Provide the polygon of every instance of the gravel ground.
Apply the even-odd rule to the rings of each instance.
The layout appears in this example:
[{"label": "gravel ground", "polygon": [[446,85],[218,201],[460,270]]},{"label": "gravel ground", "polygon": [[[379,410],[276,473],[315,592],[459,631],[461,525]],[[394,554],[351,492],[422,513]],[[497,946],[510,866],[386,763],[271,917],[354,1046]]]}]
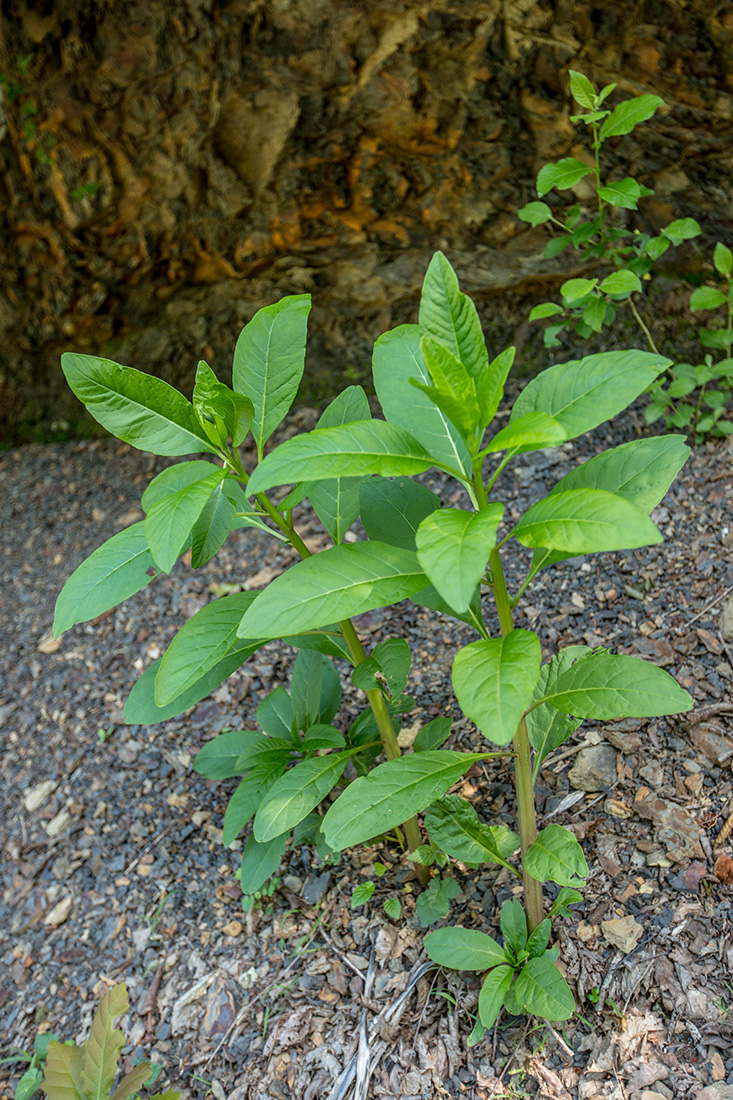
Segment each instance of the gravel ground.
[{"label": "gravel ground", "polygon": [[[696,709],[686,718],[585,725],[539,776],[540,817],[570,826],[584,845],[592,871],[585,901],[560,932],[561,960],[578,995],[580,1014],[561,1034],[507,1018],[472,1051],[465,1046],[479,985],[473,976],[424,971],[414,873],[397,852],[386,847],[348,852],[336,867],[324,867],[307,848],[286,855],[275,894],[243,915],[235,875],[242,841],[223,849],[220,825],[232,783],[212,783],[191,772],[191,760],[203,743],[224,727],[246,728],[263,693],[288,679],[294,651],[280,642],[260,650],[233,678],[184,716],[152,727],[124,726],[121,707],[140,672],[161,654],[180,625],[212,597],[212,585],[250,580],[261,586],[294,559],[260,531],[238,530],[215,560],[196,572],[184,561],[122,606],[51,640],[53,602],[69,572],[115,531],[141,518],[140,492],[167,461],[106,440],[23,448],[0,455],[4,537],[0,617],[3,858],[0,901],[0,1029],[4,1048],[29,1047],[38,1029],[83,1038],[101,992],[123,978],[131,992],[125,1058],[152,1057],[185,1095],[248,1100],[326,1097],[363,1040],[376,1062],[365,1097],[530,1096],[633,1100],[698,1096],[718,1100],[733,1095],[733,962],[730,843],[733,740],[733,476],[730,451],[723,442],[700,446],[654,515],[666,542],[643,550],[573,559],[546,570],[528,592],[516,623],[538,631],[547,657],[558,646],[581,642],[647,658],[665,667],[693,694]],[[407,603],[361,617],[357,625],[368,642],[402,633],[418,651],[409,689],[417,700],[417,718],[456,714],[452,746],[475,746],[476,730],[458,715],[448,676],[454,647],[469,639],[469,629]],[[575,461],[641,435],[643,418],[633,409],[585,439],[524,457],[497,486],[517,515]],[[450,921],[491,929],[512,886],[504,877],[460,869]],[[457,788],[488,820],[513,817],[509,767],[501,760],[475,768]],[[389,867],[367,909],[350,909],[352,887],[374,876],[375,858]],[[403,917],[391,923],[378,903],[397,891]],[[326,544],[311,513],[300,516],[312,548]],[[0,1089],[18,1076],[14,1065],[0,1066]],[[444,480],[426,475],[425,483],[451,497]],[[347,692],[343,717],[356,710],[356,696]],[[510,584],[521,576],[524,557],[509,570]]]}]

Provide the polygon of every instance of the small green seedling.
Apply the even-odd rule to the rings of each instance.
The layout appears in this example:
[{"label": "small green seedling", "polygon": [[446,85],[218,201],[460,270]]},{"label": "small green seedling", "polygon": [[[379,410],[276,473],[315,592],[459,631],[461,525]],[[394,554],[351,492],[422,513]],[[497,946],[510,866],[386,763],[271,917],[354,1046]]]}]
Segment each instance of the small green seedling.
[{"label": "small green seedling", "polygon": [[[140,1090],[156,1080],[161,1071],[147,1062],[138,1063],[114,1085],[120,1056],[125,1040],[122,1032],[113,1027],[114,1020],[129,1011],[126,985],[122,983],[111,988],[103,995],[93,1022],[89,1038],[80,1046],[58,1042],[52,1038],[47,1047],[45,1070],[40,1085],[50,1100],[127,1100],[138,1095]],[[172,1089],[155,1095],[151,1100],[180,1100],[180,1094]]]},{"label": "small green seedling", "polygon": [[28,1067],[17,1082],[13,1095],[13,1100],[28,1100],[37,1093],[40,1088],[43,1077],[43,1068],[47,1055],[49,1043],[59,1040],[55,1034],[49,1032],[35,1036],[32,1056],[21,1049],[9,1057],[0,1060],[0,1065],[7,1064],[18,1061],[29,1063]]},{"label": "small green seedling", "polygon": [[[503,867],[521,892],[501,909],[502,942],[456,925],[426,936],[429,957],[445,966],[486,972],[472,1042],[506,1009],[563,1021],[574,1009],[573,995],[556,964],[558,947],[550,947],[553,917],[566,915],[588,872],[585,853],[571,830],[536,820],[535,783],[545,761],[583,722],[673,714],[690,709],[692,699],[664,670],[642,659],[575,644],[545,657],[538,634],[513,622],[521,597],[538,572],[575,555],[634,549],[661,542],[662,536],[650,517],[690,452],[678,435],[635,440],[566,469],[552,491],[519,515],[501,500],[499,477],[519,454],[563,445],[619,414],[669,367],[670,361],[650,351],[613,351],[550,367],[527,384],[500,425],[494,423],[515,349],[489,356],[476,310],[442,252],[432,258],[422,289],[418,322],[381,335],[373,351],[374,386],[386,419],[373,418],[363,389],[350,387],[332,401],[315,430],[291,437],[265,455],[265,445],[295,397],[303,366],[308,296],[289,297],[255,315],[236,344],[231,390],[200,363],[192,403],[161,380],[86,354],[65,354],[62,361],[69,384],[101,424],[127,442],[162,455],[209,454],[162,471],[142,494],[146,519],[114,536],[75,571],[56,601],[55,635],[141,590],[189,549],[195,569],[212,559],[233,527],[254,525],[292,546],[302,558],[260,590],[227,592],[193,616],[135,686],[124,711],[127,722],[159,722],[197,703],[269,641],[284,638],[298,649],[289,689],[278,687],[259,702],[256,729],[222,732],[202,748],[194,767],[209,779],[239,778],[224,819],[224,843],[230,843],[252,821],[239,872],[243,892],[252,899],[279,866],[288,843],[313,843],[324,859],[381,836],[403,840],[427,886],[431,862]],[[407,691],[413,655],[403,637],[387,637],[367,652],[351,618],[407,600],[468,625],[474,638],[454,653],[451,682],[461,711],[475,725],[471,752],[444,748],[452,723],[445,715],[425,723],[404,754],[397,741],[400,716],[415,706]],[[504,755],[514,760],[517,832],[504,822],[486,823],[470,802],[449,791],[475,763]],[[425,925],[446,916],[457,882],[436,876],[417,901]],[[296,528],[296,507],[307,496],[333,544],[313,555]],[[337,722],[345,673],[368,704],[354,720]],[[413,478],[432,468],[442,473],[448,503]],[[526,574],[513,593],[507,586],[505,560],[517,554]],[[257,459],[245,470],[237,447],[251,430]],[[550,880],[563,888],[546,912],[541,886]],[[344,538],[359,517],[366,537]],[[425,843],[416,816],[424,813]]]}]

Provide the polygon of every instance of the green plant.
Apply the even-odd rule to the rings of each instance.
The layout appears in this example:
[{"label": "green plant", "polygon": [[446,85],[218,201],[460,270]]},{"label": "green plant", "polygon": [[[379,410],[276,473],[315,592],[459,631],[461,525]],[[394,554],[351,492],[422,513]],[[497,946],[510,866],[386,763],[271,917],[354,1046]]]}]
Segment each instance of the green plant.
[{"label": "green plant", "polygon": [[15,1054],[0,1060],[0,1065],[7,1064],[18,1061],[29,1063],[28,1067],[17,1082],[13,1095],[13,1100],[28,1100],[38,1092],[43,1078],[43,1066],[47,1057],[48,1047],[52,1041],[58,1041],[58,1037],[52,1033],[44,1033],[36,1036],[32,1055],[22,1050],[17,1050]]},{"label": "green plant", "polygon": [[[120,1055],[125,1040],[122,1032],[113,1027],[114,1020],[128,1011],[129,1007],[126,985],[122,983],[111,988],[103,995],[94,1018],[89,1038],[80,1046],[61,1043],[52,1039],[47,1048],[45,1071],[40,1086],[51,1100],[125,1100],[138,1094],[139,1090],[157,1079],[160,1070],[146,1062],[137,1063],[114,1087]],[[179,1100],[180,1094],[172,1089],[155,1095],[151,1100]]]},{"label": "green plant", "polygon": [[[631,176],[615,181],[601,177],[601,155],[604,143],[632,132],[638,124],[649,119],[664,102],[660,97],[646,94],[630,98],[610,109],[603,105],[617,85],[611,83],[598,92],[585,75],[570,70],[570,91],[583,113],[571,116],[571,121],[585,124],[591,135],[592,163],[571,156],[543,167],[537,176],[537,191],[541,200],[553,190],[566,191],[577,187],[588,177],[593,177],[592,208],[585,211],[577,201],[558,218],[545,201],[532,201],[517,212],[520,219],[534,226],[548,224],[563,231],[549,240],[543,256],[553,258],[570,245],[595,268],[612,266],[614,270],[604,277],[572,278],[561,285],[561,303],[544,302],[531,309],[529,320],[550,319],[542,338],[548,347],[558,347],[562,331],[571,328],[584,339],[613,322],[619,308],[628,307],[644,334],[651,351],[658,352],[652,333],[639,311],[634,296],[643,294],[643,280],[650,280],[654,263],[672,246],[700,235],[700,227],[692,217],[675,220],[655,235],[629,227],[625,211],[636,211],[639,200],[654,193]],[[653,398],[646,415],[649,423],[664,417],[667,426],[689,428],[699,442],[706,434],[723,435],[733,431],[733,424],[721,417],[731,393],[731,360],[713,364],[709,353],[701,365],[671,363],[665,378],[656,380],[650,389]],[[719,242],[714,253],[714,268],[728,284],[726,292],[704,286],[692,292],[690,310],[729,308],[726,330],[701,330],[700,338],[704,348],[722,349],[728,355],[733,339],[731,328],[731,252]],[[699,390],[698,401],[678,401]],[[706,387],[712,380],[719,384],[716,390],[706,392]]]},{"label": "green plant", "polygon": [[[192,403],[161,381],[90,355],[66,354],[62,364],[71,387],[101,423],[128,443],[163,454],[214,453],[221,465],[197,460],[171,467],[155,478],[142,497],[147,519],[116,535],[75,571],[56,602],[55,635],[140,590],[190,546],[194,567],[211,559],[235,524],[254,524],[291,543],[302,558],[260,591],[230,593],[197,612],[133,689],[125,711],[128,722],[153,722],[179,713],[202,698],[267,641],[284,637],[299,649],[288,691],[278,687],[259,704],[257,730],[222,732],[196,758],[197,769],[214,780],[245,773],[225,816],[225,843],[254,818],[242,859],[241,884],[250,895],[277,869],[291,832],[295,842],[313,838],[325,855],[403,829],[418,869],[437,857],[505,867],[523,889],[524,907],[514,898],[501,911],[503,946],[487,935],[461,928],[441,929],[425,937],[430,958],[446,966],[488,971],[480,1002],[480,1027],[491,1027],[502,1005],[554,1019],[568,1018],[575,1004],[550,948],[551,920],[576,900],[588,866],[575,835],[556,824],[537,828],[533,786],[542,763],[583,721],[669,714],[689,709],[692,700],[666,672],[640,659],[578,645],[565,648],[544,665],[538,635],[513,623],[514,608],[538,571],[573,555],[642,547],[663,538],[649,516],[690,453],[681,436],[643,439],[617,447],[567,471],[548,496],[507,521],[495,490],[499,475],[519,453],[563,444],[617,415],[670,365],[662,355],[640,351],[610,352],[551,367],[527,384],[503,428],[484,438],[500,404],[515,349],[489,359],[475,305],[462,293],[447,258],[437,252],[425,274],[418,325],[404,325],[380,337],[374,348],[374,382],[386,420],[371,419],[364,392],[352,386],[333,401],[315,430],[289,439],[265,456],[264,443],[290,407],[302,370],[308,302],[298,295],[260,311],[244,330],[236,348],[232,391],[200,363]],[[460,620],[477,635],[455,655],[451,677],[459,706],[493,747],[469,752],[444,749],[452,722],[443,716],[422,726],[409,753],[400,754],[394,727],[412,701],[404,696],[412,657],[404,640],[390,637],[366,654],[350,617],[407,599]],[[475,762],[496,755],[514,756],[518,833],[503,823],[485,825],[471,804],[448,791]],[[342,691],[332,660],[347,661],[353,682],[371,704],[344,731],[333,724]],[[313,556],[295,528],[294,506],[307,496],[334,543]],[[411,478],[435,467],[464,490],[467,508],[443,507],[439,496]],[[510,539],[532,552],[525,578],[510,596],[503,562]],[[251,429],[259,461],[246,472],[236,449]],[[562,887],[546,915],[541,885],[548,880]],[[367,538],[343,541],[359,515]],[[416,816],[424,811],[430,844],[422,845]],[[428,899],[444,904],[451,889],[437,884]],[[499,635],[482,605],[482,593],[492,601]],[[267,492],[294,484],[276,506]]]}]

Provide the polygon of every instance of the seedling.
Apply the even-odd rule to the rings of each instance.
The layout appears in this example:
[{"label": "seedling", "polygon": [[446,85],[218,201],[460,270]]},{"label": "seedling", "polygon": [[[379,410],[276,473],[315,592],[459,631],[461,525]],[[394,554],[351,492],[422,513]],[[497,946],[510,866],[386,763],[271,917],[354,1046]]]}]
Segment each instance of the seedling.
[{"label": "seedling", "polygon": [[[121,983],[108,990],[102,998],[93,1022],[89,1038],[80,1046],[61,1043],[52,1039],[47,1049],[45,1070],[40,1085],[50,1100],[125,1100],[138,1095],[140,1089],[156,1080],[161,1070],[147,1062],[139,1062],[114,1086],[121,1051],[125,1041],[121,1031],[113,1027],[114,1020],[128,1012],[129,1006],[126,985]],[[180,1094],[172,1089],[155,1095],[151,1100],[180,1100]]]},{"label": "seedling", "polygon": [[[562,332],[571,328],[584,339],[612,324],[619,309],[629,308],[653,353],[659,352],[652,333],[636,305],[643,292],[643,281],[650,281],[654,263],[670,248],[700,235],[700,225],[691,217],[675,220],[655,235],[630,228],[625,219],[652,190],[630,176],[616,181],[602,175],[602,156],[604,145],[632,132],[640,123],[650,119],[665,102],[658,96],[646,94],[627,99],[611,109],[605,102],[617,86],[611,83],[598,92],[585,75],[570,70],[570,92],[582,112],[571,117],[572,122],[584,124],[592,138],[590,163],[571,156],[543,167],[537,178],[537,193],[541,200],[554,190],[567,191],[592,178],[593,196],[586,207],[578,201],[557,216],[545,201],[532,201],[517,212],[520,219],[536,226],[545,224],[561,231],[549,240],[543,256],[550,259],[571,246],[593,267],[588,277],[568,279],[560,288],[562,303],[544,302],[532,308],[529,321],[548,319],[543,340],[548,347],[558,347]],[[704,350],[702,364],[674,363],[650,388],[652,399],[645,416],[650,424],[663,417],[668,427],[689,429],[699,443],[706,435],[722,436],[733,432],[733,424],[722,415],[731,396],[733,328],[732,254],[721,241],[716,244],[713,260],[716,274],[725,284],[725,290],[707,286],[697,288],[690,297],[690,310],[726,310],[726,328],[702,329],[699,337]],[[709,349],[723,351],[724,359],[715,364]],[[592,277],[599,267],[614,268],[609,275]]]},{"label": "seedling", "polygon": [[[130,444],[162,454],[209,453],[216,461],[191,460],[162,471],[142,495],[146,519],[116,535],[74,572],[57,601],[54,634],[95,616],[170,570],[189,546],[194,568],[210,561],[234,526],[254,524],[294,547],[302,558],[260,591],[230,592],[201,610],[177,633],[165,655],[142,675],[124,710],[128,722],[158,722],[195,704],[270,640],[284,638],[299,649],[288,691],[277,687],[257,707],[258,729],[220,733],[199,752],[194,767],[213,780],[244,775],[224,816],[224,842],[229,842],[253,819],[239,877],[250,897],[277,870],[289,839],[314,842],[324,856],[399,831],[424,876],[423,854],[506,868],[518,892],[501,910],[502,944],[482,932],[453,926],[427,935],[427,954],[440,965],[487,972],[479,1004],[479,1032],[493,1025],[501,1008],[564,1020],[574,1011],[573,995],[556,965],[558,947],[550,947],[552,921],[576,901],[588,868],[574,833],[555,823],[538,829],[533,789],[540,767],[586,718],[596,721],[677,713],[690,708],[691,699],[665,671],[643,660],[581,645],[564,648],[543,664],[540,637],[512,621],[522,594],[539,571],[573,555],[632,549],[660,542],[663,537],[649,517],[690,453],[679,435],[635,440],[567,470],[550,493],[519,517],[506,515],[498,490],[500,473],[522,452],[561,446],[621,412],[667,369],[670,360],[645,350],[610,352],[551,367],[526,385],[500,430],[491,428],[514,357],[513,347],[489,357],[474,304],[462,293],[446,256],[435,254],[424,279],[418,325],[404,325],[380,337],[373,352],[374,383],[386,420],[372,419],[364,391],[351,386],[331,403],[316,429],[289,439],[265,455],[265,444],[294,399],[303,364],[308,296],[295,296],[258,312],[238,339],[231,390],[200,363],[192,403],[161,380],[92,356],[67,353],[61,362],[71,387],[101,424]],[[351,617],[405,600],[463,621],[476,637],[455,654],[451,681],[461,710],[476,726],[474,752],[444,749],[452,723],[442,716],[425,724],[404,756],[395,738],[400,714],[414,707],[406,692],[412,656],[404,639],[389,637],[366,653]],[[487,824],[451,787],[479,760],[510,754],[516,770],[517,833],[504,823]],[[333,660],[341,662],[370,705],[347,728],[334,725],[343,687]],[[296,506],[307,496],[334,545],[312,555],[296,526]],[[526,559],[526,577],[511,594],[503,565],[511,542]],[[432,920],[457,886],[444,877],[421,896]],[[412,477],[432,468],[445,474],[451,507]],[[251,430],[258,461],[246,471],[237,449]],[[546,913],[541,888],[548,879],[562,888]],[[344,540],[359,515],[367,538]],[[424,812],[429,844],[423,844],[416,816]],[[268,493],[294,486],[276,505]],[[463,491],[465,507],[454,506],[456,487]]]},{"label": "seedling", "polygon": [[59,1040],[55,1034],[49,1032],[36,1036],[32,1055],[22,1050],[17,1050],[15,1054],[0,1060],[0,1065],[7,1064],[18,1061],[29,1063],[28,1067],[17,1082],[13,1095],[13,1100],[28,1100],[37,1093],[40,1088],[43,1077],[43,1068],[47,1055],[49,1043]]}]

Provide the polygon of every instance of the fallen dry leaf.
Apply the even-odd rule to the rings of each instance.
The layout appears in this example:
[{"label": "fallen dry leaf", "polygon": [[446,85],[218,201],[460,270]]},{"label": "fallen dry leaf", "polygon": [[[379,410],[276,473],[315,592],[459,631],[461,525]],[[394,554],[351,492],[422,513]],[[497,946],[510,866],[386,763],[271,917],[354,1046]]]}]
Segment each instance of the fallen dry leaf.
[{"label": "fallen dry leaf", "polygon": [[720,882],[728,885],[733,884],[733,859],[726,854],[722,854],[716,860],[713,868],[713,872]]}]

